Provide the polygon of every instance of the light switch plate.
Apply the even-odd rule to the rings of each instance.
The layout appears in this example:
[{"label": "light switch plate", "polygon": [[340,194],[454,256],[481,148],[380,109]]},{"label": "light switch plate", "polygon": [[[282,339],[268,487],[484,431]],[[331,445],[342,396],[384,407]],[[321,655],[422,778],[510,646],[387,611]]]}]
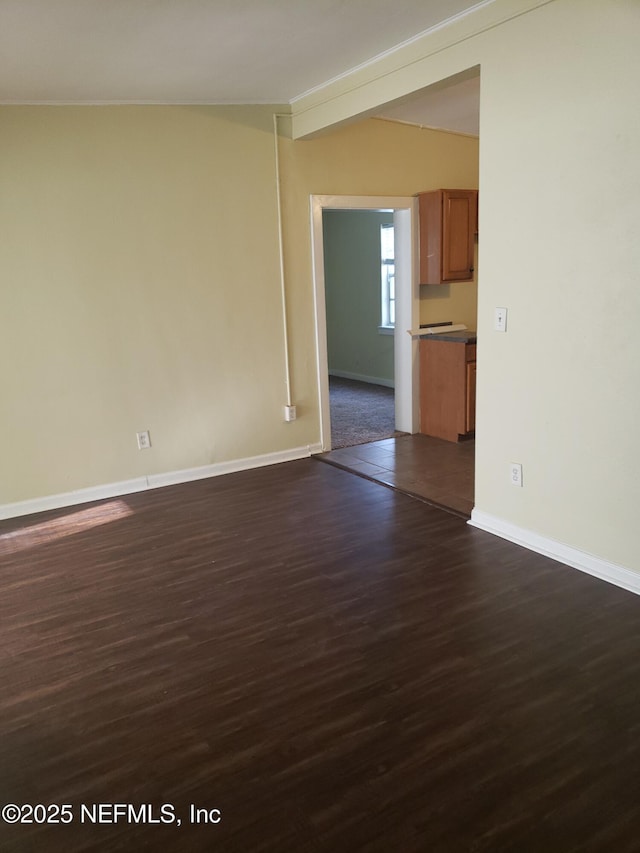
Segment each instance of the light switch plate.
[{"label": "light switch plate", "polygon": [[507,324],[507,307],[497,307],[494,311],[494,327],[495,331],[502,332],[506,332]]}]

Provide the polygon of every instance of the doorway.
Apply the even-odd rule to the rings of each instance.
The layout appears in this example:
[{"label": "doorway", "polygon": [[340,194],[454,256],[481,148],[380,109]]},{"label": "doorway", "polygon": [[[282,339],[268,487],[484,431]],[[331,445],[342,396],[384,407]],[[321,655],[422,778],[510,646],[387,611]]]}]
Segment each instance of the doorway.
[{"label": "doorway", "polygon": [[[321,440],[323,461],[401,491],[465,518],[469,517],[473,504],[474,467],[472,445],[461,446],[419,433],[419,388],[418,339],[406,332],[420,328],[420,312],[417,258],[418,218],[415,198],[311,196],[312,249]],[[395,429],[408,435],[357,446],[332,450],[324,261],[323,210],[393,210],[396,245],[396,316],[394,342]]]},{"label": "doorway", "polygon": [[395,388],[395,429],[407,433],[416,433],[419,426],[419,393],[417,369],[417,342],[406,332],[417,327],[419,314],[416,275],[417,239],[417,213],[414,197],[311,196],[312,245],[315,303],[316,338],[320,408],[320,427],[322,450],[332,450],[328,346],[323,217],[324,211],[387,211],[393,215],[395,242],[395,331],[393,335],[393,384]]},{"label": "doorway", "polygon": [[359,445],[395,436],[394,364],[395,274],[393,211],[351,210],[323,210],[324,267],[332,449]]}]

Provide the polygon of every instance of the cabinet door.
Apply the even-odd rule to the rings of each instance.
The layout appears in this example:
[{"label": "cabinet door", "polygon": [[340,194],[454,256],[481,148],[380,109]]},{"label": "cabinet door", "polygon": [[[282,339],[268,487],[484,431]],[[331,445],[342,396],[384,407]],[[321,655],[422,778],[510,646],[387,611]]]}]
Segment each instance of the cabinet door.
[{"label": "cabinet door", "polygon": [[443,190],[442,239],[442,282],[471,280],[473,278],[474,258],[474,235],[476,227],[477,190]]},{"label": "cabinet door", "polygon": [[467,433],[475,430],[476,389],[476,361],[466,363],[466,431]]},{"label": "cabinet door", "polygon": [[466,374],[465,345],[458,342],[423,339],[420,343],[420,429],[422,433],[454,442],[459,441],[459,436],[465,433],[466,417]]},{"label": "cabinet door", "polygon": [[443,205],[442,201],[443,195],[441,190],[421,193],[418,197],[419,201],[419,231],[420,235],[419,250],[419,272],[421,284],[442,284],[442,239],[443,225],[442,221]]}]

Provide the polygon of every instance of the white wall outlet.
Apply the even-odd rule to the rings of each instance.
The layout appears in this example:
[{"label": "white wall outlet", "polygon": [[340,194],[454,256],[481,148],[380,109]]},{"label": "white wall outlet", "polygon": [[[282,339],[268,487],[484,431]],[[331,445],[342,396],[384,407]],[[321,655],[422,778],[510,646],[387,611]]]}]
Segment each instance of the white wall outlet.
[{"label": "white wall outlet", "polygon": [[495,331],[502,332],[506,332],[507,324],[507,307],[496,307],[494,311],[494,327]]},{"label": "white wall outlet", "polygon": [[510,463],[509,469],[510,473],[510,481],[513,486],[523,487],[522,469],[522,465],[519,463]]},{"label": "white wall outlet", "polygon": [[296,420],[297,415],[296,406],[294,405],[286,405],[284,408],[284,416],[285,422],[292,422]]},{"label": "white wall outlet", "polygon": [[148,430],[136,433],[138,448],[140,450],[147,449],[151,448],[150,434]]}]

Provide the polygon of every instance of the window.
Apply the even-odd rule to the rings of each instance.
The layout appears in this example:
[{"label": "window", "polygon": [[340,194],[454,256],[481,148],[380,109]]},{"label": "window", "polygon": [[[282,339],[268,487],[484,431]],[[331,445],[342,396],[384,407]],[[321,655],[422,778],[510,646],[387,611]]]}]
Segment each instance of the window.
[{"label": "window", "polygon": [[395,325],[395,269],[394,246],[394,226],[390,224],[383,224],[380,229],[381,259],[381,318],[380,331],[387,334],[392,333]]}]

